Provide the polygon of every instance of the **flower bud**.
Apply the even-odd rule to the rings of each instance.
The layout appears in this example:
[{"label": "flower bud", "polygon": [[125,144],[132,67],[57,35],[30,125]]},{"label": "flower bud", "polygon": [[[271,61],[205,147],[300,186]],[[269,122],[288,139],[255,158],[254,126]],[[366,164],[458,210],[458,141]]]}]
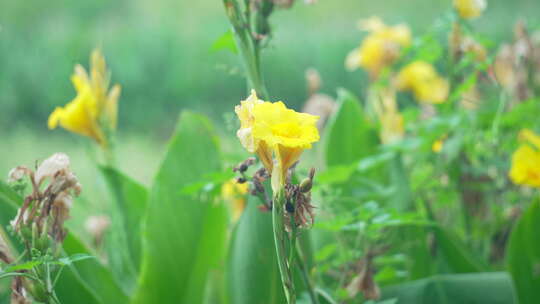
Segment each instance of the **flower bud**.
[{"label": "flower bud", "polygon": [[312,180],[309,178],[305,178],[301,183],[299,188],[302,193],[306,193],[310,191],[312,187]]}]

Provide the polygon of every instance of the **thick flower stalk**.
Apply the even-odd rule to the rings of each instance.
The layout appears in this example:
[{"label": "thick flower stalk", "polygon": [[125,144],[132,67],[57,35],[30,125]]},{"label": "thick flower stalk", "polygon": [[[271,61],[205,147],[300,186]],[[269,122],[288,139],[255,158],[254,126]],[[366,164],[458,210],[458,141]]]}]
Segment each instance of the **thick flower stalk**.
[{"label": "thick flower stalk", "polygon": [[[262,163],[271,176],[271,180],[273,195],[270,207],[272,211],[272,219],[277,258],[283,286],[288,304],[295,303],[296,296],[292,275],[292,269],[296,253],[296,229],[309,226],[313,219],[312,206],[310,202],[310,193],[314,172],[310,173],[310,177],[300,185],[294,185],[290,183],[288,176],[289,169],[298,161],[303,151],[310,148],[314,142],[319,141],[319,134],[316,125],[318,117],[309,114],[299,113],[287,108],[282,101],[272,103],[258,99],[257,94],[253,90],[251,95],[239,105],[235,109],[241,124],[237,134],[242,144],[249,152],[257,154]],[[315,302],[314,292],[310,292]],[[303,265],[302,261],[298,261],[298,265]]]},{"label": "thick flower stalk", "polygon": [[453,3],[454,6],[460,16],[465,19],[473,19],[479,17],[487,7],[487,0],[454,0]]},{"label": "thick flower stalk", "polygon": [[519,139],[524,143],[512,154],[512,165],[509,174],[510,178],[515,184],[533,187],[540,187],[540,136],[528,129],[523,129],[519,135]]},{"label": "thick flower stalk", "polygon": [[360,28],[365,31],[369,32],[368,36],[363,40],[360,46],[349,53],[346,59],[345,66],[350,70],[354,70],[358,68],[362,68],[368,71],[372,79],[376,79],[380,73],[382,69],[394,63],[399,57],[403,48],[409,46],[411,42],[411,34],[410,30],[406,25],[402,24],[394,26],[387,26],[376,16],[360,22]]},{"label": "thick flower stalk", "polygon": [[49,129],[53,129],[59,126],[71,132],[92,138],[99,144],[104,147],[110,144],[110,135],[116,129],[117,121],[117,116],[118,100],[120,93],[120,85],[114,85],[109,91],[109,73],[107,69],[104,57],[99,50],[94,50],[91,55],[91,65],[89,74],[81,65],[76,65],[71,80],[77,93],[76,97],[63,107],[56,107],[49,117],[48,122]]},{"label": "thick flower stalk", "polygon": [[448,81],[440,76],[435,69],[433,65],[423,61],[414,61],[403,68],[399,73],[397,77],[397,85],[398,89],[411,91],[417,100],[423,103],[434,104],[438,104],[442,103],[447,99],[449,91],[449,85]]}]

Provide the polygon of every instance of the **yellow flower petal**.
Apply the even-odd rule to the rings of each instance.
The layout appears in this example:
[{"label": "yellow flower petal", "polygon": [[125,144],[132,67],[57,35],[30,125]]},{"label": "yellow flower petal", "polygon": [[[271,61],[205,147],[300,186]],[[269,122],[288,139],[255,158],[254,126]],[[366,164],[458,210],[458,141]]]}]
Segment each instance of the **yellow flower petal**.
[{"label": "yellow flower petal", "polygon": [[535,187],[540,187],[540,152],[534,149],[527,145],[522,145],[516,150],[512,156],[512,164],[511,169],[509,175],[511,179],[515,184],[524,185]]},{"label": "yellow flower petal", "polygon": [[59,125],[69,131],[82,135],[91,137],[101,144],[103,137],[97,123],[97,112],[96,103],[87,87],[84,91],[80,92],[78,96],[63,108],[59,108],[57,107],[49,117],[48,123],[49,129],[54,129]]},{"label": "yellow flower petal", "polygon": [[486,0],[454,0],[453,4],[456,9],[461,17],[467,19],[471,19],[480,16],[487,6]]},{"label": "yellow flower petal", "polygon": [[258,143],[252,135],[252,129],[254,121],[253,113],[252,112],[255,104],[263,103],[263,101],[258,99],[255,90],[252,90],[250,96],[245,100],[241,101],[241,105],[235,107],[235,111],[240,121],[241,127],[237,132],[237,136],[240,140],[242,144],[249,152],[253,153],[257,151],[258,147]]}]

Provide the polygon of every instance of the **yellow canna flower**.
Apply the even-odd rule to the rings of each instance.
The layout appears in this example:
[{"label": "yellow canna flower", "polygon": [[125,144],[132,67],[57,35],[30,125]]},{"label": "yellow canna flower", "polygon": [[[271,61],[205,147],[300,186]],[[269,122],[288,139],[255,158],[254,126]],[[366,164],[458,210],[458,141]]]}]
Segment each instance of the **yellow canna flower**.
[{"label": "yellow canna flower", "polygon": [[359,47],[351,51],[347,57],[345,65],[350,70],[354,70],[361,67],[367,70],[370,74],[372,78],[376,78],[381,70],[385,67],[393,63],[399,56],[402,48],[411,44],[411,35],[410,30],[407,26],[402,24],[390,27],[386,25],[377,17],[372,17],[367,20],[361,22],[361,29],[370,32]]},{"label": "yellow canna flower", "polygon": [[311,144],[319,140],[319,134],[316,125],[318,116],[297,112],[286,107],[283,102],[268,102],[258,100],[254,91],[248,100],[242,102],[235,110],[241,122],[241,127],[237,134],[241,142],[248,151],[257,153],[267,170],[272,173],[272,184],[275,189],[283,185],[287,171],[299,158],[303,150],[311,148]]},{"label": "yellow canna flower", "polygon": [[237,183],[236,179],[232,179],[222,185],[221,194],[222,198],[231,205],[233,222],[235,222],[239,219],[245,208],[246,204],[246,197],[245,197],[248,192],[248,183]]},{"label": "yellow canna flower", "polygon": [[99,50],[94,50],[91,55],[91,65],[90,76],[82,66],[76,64],[74,73],[71,78],[73,84],[78,95],[64,107],[58,107],[49,115],[48,124],[49,129],[54,129],[59,125],[65,129],[75,133],[93,138],[100,144],[106,145],[105,132],[116,129],[117,121],[117,104],[120,93],[120,86],[115,84],[109,92],[109,83],[105,60],[103,56]]},{"label": "yellow canna flower", "polygon": [[521,131],[519,136],[520,140],[525,142],[513,153],[511,169],[508,175],[515,184],[530,186],[535,187],[540,187],[540,136],[527,129]]},{"label": "yellow canna flower", "polygon": [[480,16],[487,6],[486,0],[454,0],[453,3],[455,8],[461,17],[467,19],[472,19]]},{"label": "yellow canna flower", "polygon": [[410,90],[414,94],[415,98],[421,102],[437,104],[443,103],[446,99],[448,95],[449,87],[447,80],[439,76],[434,67],[429,63],[422,61],[416,61],[404,67],[399,73],[397,79],[397,85],[400,90]]}]

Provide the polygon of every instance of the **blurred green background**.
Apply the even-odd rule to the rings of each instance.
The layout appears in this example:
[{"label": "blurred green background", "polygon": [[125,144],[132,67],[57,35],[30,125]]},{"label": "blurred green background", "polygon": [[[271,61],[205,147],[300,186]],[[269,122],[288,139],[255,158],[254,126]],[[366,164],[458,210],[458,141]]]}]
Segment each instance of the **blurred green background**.
[{"label": "blurred green background", "polygon": [[[86,185],[96,183],[91,162],[91,146],[88,141],[62,130],[49,131],[46,127],[47,117],[54,107],[63,105],[73,98],[74,92],[69,78],[76,62],[88,67],[88,55],[95,46],[101,47],[110,66],[113,82],[121,84],[123,89],[120,101],[119,142],[120,168],[144,183],[149,183],[180,110],[187,108],[206,113],[219,125],[225,126],[235,104],[247,94],[238,59],[231,53],[223,51],[213,52],[210,47],[229,27],[220,1],[123,0],[119,1],[46,1],[31,0],[27,1],[3,1],[0,5],[0,174],[6,174],[10,168],[20,164],[31,165],[37,159],[42,159],[54,152],[64,151],[71,155],[74,168]],[[315,67],[322,75],[324,92],[333,95],[337,87],[345,87],[361,96],[365,75],[362,71],[351,73],[344,70],[343,61],[348,51],[358,45],[363,34],[356,29],[356,21],[376,14],[390,24],[405,22],[410,25],[414,34],[420,34],[436,24],[433,20],[450,12],[452,1],[412,0],[365,1],[355,0],[320,0],[314,5],[304,5],[300,0],[292,9],[279,11],[272,17],[274,38],[263,56],[263,67],[269,90],[274,99],[281,99],[298,109],[306,98],[304,71],[309,67]],[[511,40],[513,23],[521,18],[533,25],[540,9],[540,2],[535,0],[507,1],[491,0],[486,15],[473,22],[480,32],[492,41]],[[232,128],[220,128],[221,132],[234,135]]]}]

